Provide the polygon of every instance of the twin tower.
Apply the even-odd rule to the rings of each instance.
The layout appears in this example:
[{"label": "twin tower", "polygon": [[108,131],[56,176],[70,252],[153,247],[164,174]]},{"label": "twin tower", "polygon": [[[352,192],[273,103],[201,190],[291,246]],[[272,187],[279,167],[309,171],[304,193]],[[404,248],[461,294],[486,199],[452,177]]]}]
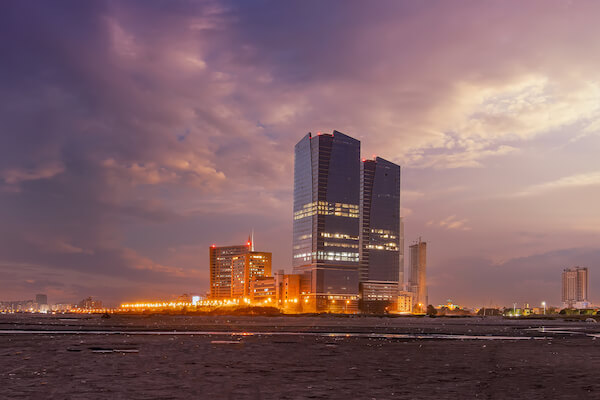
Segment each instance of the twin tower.
[{"label": "twin tower", "polygon": [[314,311],[341,310],[348,312],[360,307],[365,309],[395,300],[403,280],[403,232],[400,214],[400,194],[401,172],[400,166],[378,157],[372,160],[360,159],[360,141],[334,130],[332,134],[307,134],[295,145],[294,178],[293,250],[293,272],[302,276],[302,290],[305,300]]}]

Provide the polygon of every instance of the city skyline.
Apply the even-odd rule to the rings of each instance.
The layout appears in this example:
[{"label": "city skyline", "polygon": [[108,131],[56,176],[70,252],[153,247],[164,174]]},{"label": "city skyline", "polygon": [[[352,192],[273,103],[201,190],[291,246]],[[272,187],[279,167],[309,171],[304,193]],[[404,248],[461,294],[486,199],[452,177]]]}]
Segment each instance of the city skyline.
[{"label": "city skyline", "polygon": [[254,4],[231,1],[184,2],[168,7],[159,2],[63,2],[30,6],[16,2],[2,3],[3,84],[0,124],[0,261],[2,300],[33,298],[43,292],[51,302],[68,303],[92,296],[110,305],[133,299],[164,298],[192,292],[205,293],[210,287],[206,248],[239,243],[253,227],[260,250],[273,253],[271,269],[292,272],[293,148],[304,133],[342,131],[361,141],[367,160],[379,156],[402,167],[402,214],[407,245],[421,235],[428,244],[427,282],[430,304],[442,304],[451,297],[457,304],[476,306],[546,301],[554,305],[561,304],[561,270],[577,265],[589,268],[589,301],[598,302],[600,251],[600,170],[596,154],[600,144],[600,76],[596,21],[600,4],[553,2],[454,3],[381,2],[367,7],[359,2],[305,4],[301,2]]}]

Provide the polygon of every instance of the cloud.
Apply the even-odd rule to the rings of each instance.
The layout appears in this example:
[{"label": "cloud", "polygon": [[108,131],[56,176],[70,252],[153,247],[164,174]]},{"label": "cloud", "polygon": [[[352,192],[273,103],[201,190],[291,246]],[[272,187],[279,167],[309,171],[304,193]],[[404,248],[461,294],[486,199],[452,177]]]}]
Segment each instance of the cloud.
[{"label": "cloud", "polygon": [[461,168],[480,168],[484,167],[484,161],[493,156],[500,156],[510,154],[519,150],[514,147],[506,145],[500,145],[495,148],[483,148],[479,145],[469,145],[471,146],[461,148],[452,146],[452,151],[434,152],[430,151],[425,154],[425,150],[419,154],[412,154],[407,162],[414,168],[431,168],[438,169]]},{"label": "cloud", "polygon": [[64,172],[64,166],[59,164],[51,164],[30,169],[18,168],[13,168],[2,171],[0,175],[7,184],[16,184],[20,182],[32,180],[45,179],[51,178],[63,172]]},{"label": "cloud", "polygon": [[466,225],[469,219],[457,219],[456,215],[451,215],[439,221],[431,220],[427,221],[426,226],[438,226],[441,228],[448,230],[455,230],[468,231],[472,229]]},{"label": "cloud", "polygon": [[468,230],[472,229],[466,226],[465,226],[468,221],[467,219],[462,219],[458,220],[455,215],[452,215],[439,222],[439,226],[449,230]]},{"label": "cloud", "polygon": [[154,162],[143,163],[139,162],[126,165],[117,163],[114,159],[105,159],[101,164],[109,173],[113,179],[124,179],[135,185],[181,184],[194,186],[205,189],[214,189],[218,184],[226,179],[225,174],[211,166],[199,161],[195,156],[191,156],[189,159],[172,157],[164,159],[161,164]]},{"label": "cloud", "polygon": [[530,186],[530,187],[522,191],[518,192],[514,195],[518,197],[525,196],[531,196],[541,194],[548,191],[590,186],[600,185],[600,171],[577,174],[563,177],[556,180]]}]

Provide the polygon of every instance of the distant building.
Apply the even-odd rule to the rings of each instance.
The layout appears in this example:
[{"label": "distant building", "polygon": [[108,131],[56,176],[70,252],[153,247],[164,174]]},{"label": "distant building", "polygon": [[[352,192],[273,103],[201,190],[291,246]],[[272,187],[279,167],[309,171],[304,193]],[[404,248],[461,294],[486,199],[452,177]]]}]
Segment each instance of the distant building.
[{"label": "distant building", "polygon": [[13,312],[34,312],[38,311],[38,307],[36,303],[32,300],[21,300],[19,301],[8,301],[0,302],[0,310],[4,311]]},{"label": "distant building", "polygon": [[294,178],[293,234],[293,257],[292,262],[294,274],[304,274],[309,286],[306,301],[307,308],[316,311],[338,310],[340,303],[357,302],[359,275],[359,234],[360,170],[361,166],[359,141],[335,130],[332,134],[307,134],[295,145]]},{"label": "distant building", "polygon": [[47,295],[45,294],[38,294],[37,293],[35,302],[39,305],[47,305],[48,303]]},{"label": "distant building", "polygon": [[399,286],[400,290],[404,290],[404,285],[405,279],[404,275],[405,267],[405,261],[404,250],[405,246],[404,229],[404,218],[400,216],[400,237],[399,248],[400,252],[399,256],[400,260],[399,281]]},{"label": "distant building", "polygon": [[102,301],[96,299],[95,301],[92,297],[87,297],[78,303],[78,308],[87,310],[94,309],[98,309],[102,308]]},{"label": "distant building", "polygon": [[399,291],[397,300],[397,304],[396,311],[404,313],[411,313],[413,310],[413,293],[409,291]]},{"label": "distant building", "polygon": [[424,312],[428,304],[427,288],[426,283],[426,242],[422,242],[420,237],[418,242],[410,246],[410,269],[409,288],[413,295],[413,305],[420,309],[421,312]]},{"label": "distant building", "polygon": [[65,304],[59,303],[61,304],[53,304],[51,308],[52,311],[62,312],[69,311],[74,308],[75,308],[75,306],[71,304]]},{"label": "distant building", "polygon": [[232,256],[231,285],[231,298],[250,297],[250,284],[253,279],[257,277],[270,277],[272,265],[272,253],[268,252],[257,252],[251,251],[241,255]]},{"label": "distant building", "polygon": [[185,293],[183,294],[178,296],[176,300],[178,302],[184,303],[188,303],[192,302],[192,295]]},{"label": "distant building", "polygon": [[562,275],[562,296],[563,308],[587,308],[590,304],[588,298],[588,268],[578,266],[576,267],[564,269]]},{"label": "distant building", "polygon": [[245,254],[252,250],[252,244],[250,239],[245,245],[229,246],[219,247],[213,244],[209,249],[210,286],[210,298],[214,300],[217,299],[227,299],[231,298],[232,268],[233,257]]}]

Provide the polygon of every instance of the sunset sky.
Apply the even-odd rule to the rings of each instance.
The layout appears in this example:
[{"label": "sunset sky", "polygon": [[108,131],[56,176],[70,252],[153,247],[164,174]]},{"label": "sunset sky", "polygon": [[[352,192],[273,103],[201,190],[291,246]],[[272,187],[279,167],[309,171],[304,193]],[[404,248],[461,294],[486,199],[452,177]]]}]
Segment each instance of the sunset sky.
[{"label": "sunset sky", "polygon": [[167,298],[184,293],[205,293],[208,289],[208,246],[244,243],[253,228],[257,250],[273,252],[273,268],[291,272],[293,145],[308,132],[337,130],[361,140],[363,157],[380,156],[402,165],[402,205],[407,246],[421,235],[428,244],[429,300],[436,305],[448,299],[467,306],[560,303],[561,268],[577,265],[590,267],[590,300],[600,304],[600,3],[595,1],[236,1],[2,1],[0,12],[0,300],[28,299],[46,292],[50,302],[72,302],[91,295],[114,305],[122,301]]}]

